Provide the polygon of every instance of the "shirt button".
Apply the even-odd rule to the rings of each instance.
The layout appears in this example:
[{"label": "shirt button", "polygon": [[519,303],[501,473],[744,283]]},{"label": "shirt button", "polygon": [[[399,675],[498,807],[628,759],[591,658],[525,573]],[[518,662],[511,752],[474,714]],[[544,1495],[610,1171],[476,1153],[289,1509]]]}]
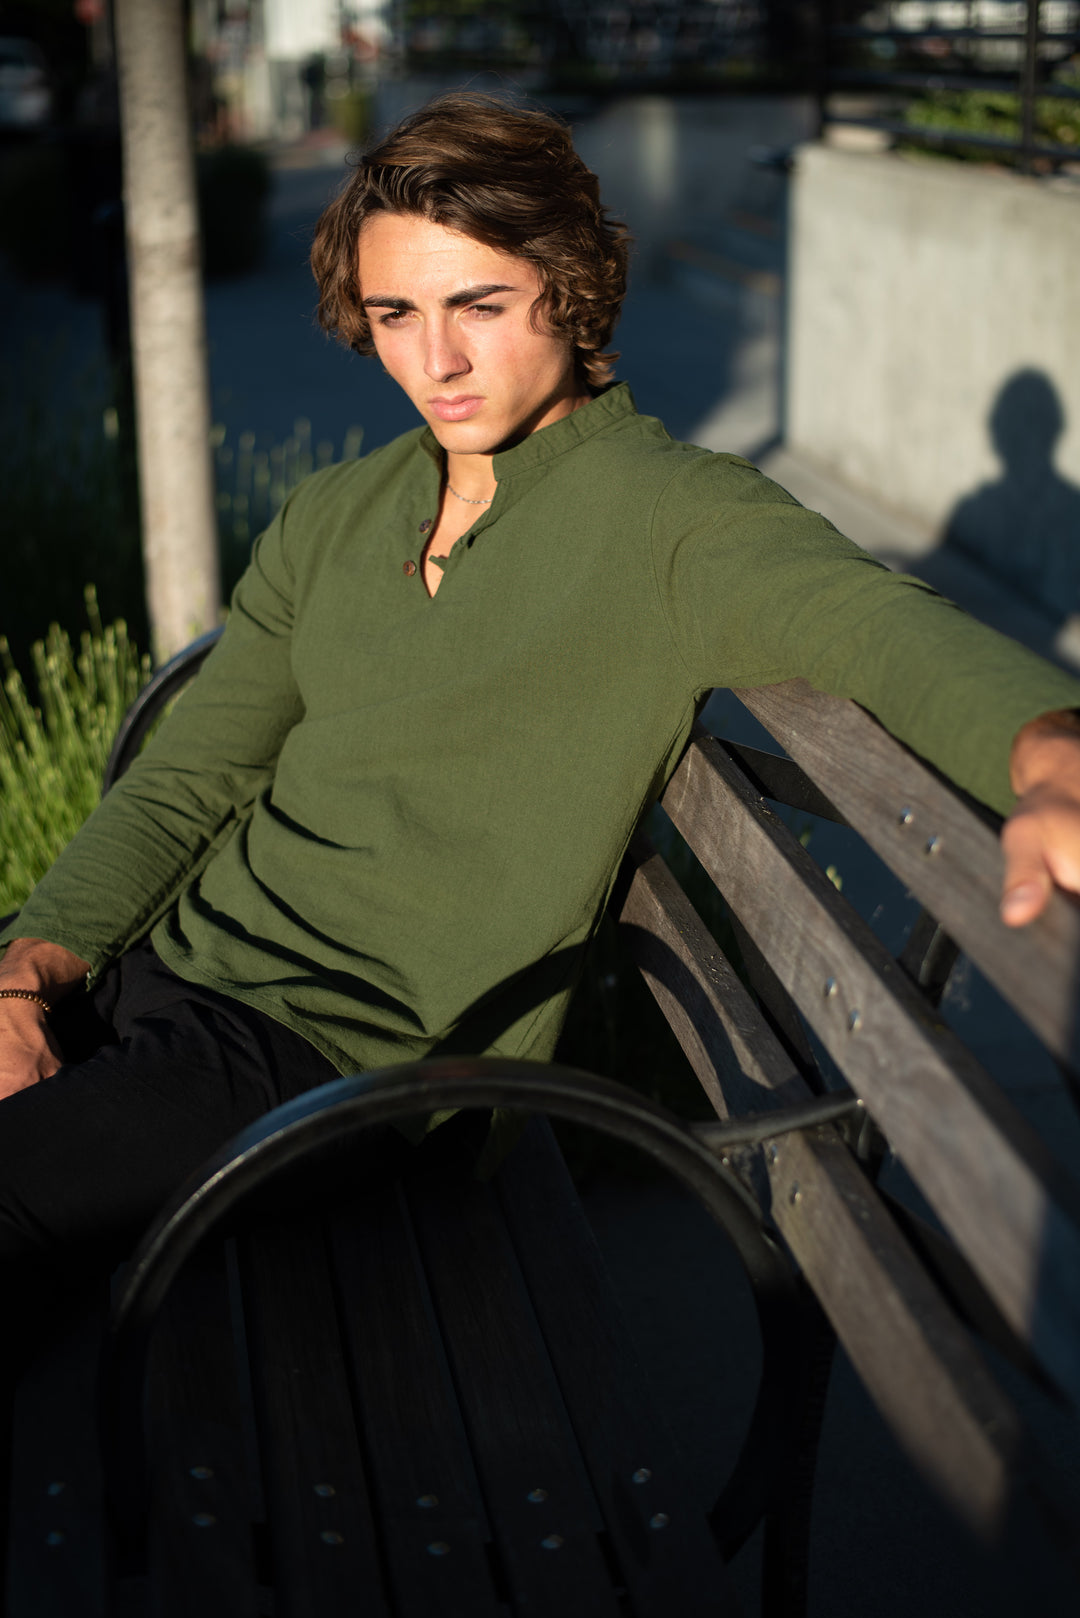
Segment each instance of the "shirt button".
[{"label": "shirt button", "polygon": [[416,563],[411,560],[406,560],[403,564],[403,573],[407,576],[411,577],[416,573],[417,569]]},{"label": "shirt button", "polygon": [[426,534],[432,526],[432,519],[425,518],[419,525],[419,532],[422,534]]}]

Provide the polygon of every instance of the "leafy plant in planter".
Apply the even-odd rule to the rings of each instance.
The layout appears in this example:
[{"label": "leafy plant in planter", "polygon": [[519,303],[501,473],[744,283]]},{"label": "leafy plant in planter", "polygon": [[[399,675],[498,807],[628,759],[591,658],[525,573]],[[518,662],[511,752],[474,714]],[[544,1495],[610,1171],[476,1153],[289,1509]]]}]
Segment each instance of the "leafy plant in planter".
[{"label": "leafy plant in planter", "polygon": [[[1021,133],[1021,104],[1019,94],[975,89],[929,91],[908,103],[904,121],[915,128],[1019,141]],[[1080,147],[1080,99],[1041,95],[1035,99],[1034,135],[1039,144]],[[963,161],[1017,163],[1018,154],[981,145],[950,142],[940,154]],[[1059,74],[1059,82],[1080,89],[1080,74],[1075,69]],[[911,150],[915,143],[900,141],[900,146]]]},{"label": "leafy plant in planter", "polygon": [[106,628],[101,624],[93,589],[86,590],[86,606],[90,623],[76,651],[68,634],[53,623],[45,639],[31,649],[32,683],[29,688],[12,664],[5,641],[0,637],[0,826],[0,916],[18,907],[98,802],[104,768],[119,721],[150,673],[149,660],[139,655],[122,620]]}]

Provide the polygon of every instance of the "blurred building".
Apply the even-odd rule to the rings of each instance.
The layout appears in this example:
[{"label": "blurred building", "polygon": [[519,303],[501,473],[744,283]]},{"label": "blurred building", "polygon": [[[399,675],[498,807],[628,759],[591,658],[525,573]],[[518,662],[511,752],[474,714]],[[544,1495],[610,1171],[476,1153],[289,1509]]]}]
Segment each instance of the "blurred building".
[{"label": "blurred building", "polygon": [[473,64],[538,69],[555,78],[576,78],[585,87],[646,80],[661,81],[707,75],[734,62],[760,63],[774,13],[782,10],[788,0],[500,0],[457,0],[456,5],[433,0],[395,0],[391,12],[395,34],[412,68]]},{"label": "blurred building", "polygon": [[384,48],[389,33],[384,20],[385,0],[192,0],[192,50],[205,64],[200,121],[224,138],[239,140],[295,140],[328,124],[333,101],[348,95],[372,70]]}]

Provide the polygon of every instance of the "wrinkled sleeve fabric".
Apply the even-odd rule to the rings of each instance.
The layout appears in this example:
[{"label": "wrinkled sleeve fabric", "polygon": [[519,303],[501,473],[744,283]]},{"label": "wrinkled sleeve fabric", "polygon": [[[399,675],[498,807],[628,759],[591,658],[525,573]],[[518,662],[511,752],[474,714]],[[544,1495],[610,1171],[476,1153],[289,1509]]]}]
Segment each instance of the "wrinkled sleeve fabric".
[{"label": "wrinkled sleeve fabric", "polygon": [[1007,777],[1011,740],[1024,723],[1049,710],[1080,707],[1080,681],[972,618],[917,579],[890,571],[749,465],[730,456],[694,459],[667,486],[653,512],[652,541],[657,586],[675,646],[697,687],[767,685],[800,676],[822,691],[854,700],[871,711],[889,731],[977,798],[1005,815],[1015,802]]},{"label": "wrinkled sleeve fabric", "polygon": [[286,551],[287,504],[255,546],[252,560],[235,591],[225,632],[196,678],[124,777],[114,786],[35,889],[13,923],[0,936],[0,945],[19,937],[39,937],[63,946],[89,962],[92,975],[153,925],[189,879],[230,835],[270,778],[284,739],[301,714],[301,701],[292,675],[290,651],[294,601],[293,574]]}]

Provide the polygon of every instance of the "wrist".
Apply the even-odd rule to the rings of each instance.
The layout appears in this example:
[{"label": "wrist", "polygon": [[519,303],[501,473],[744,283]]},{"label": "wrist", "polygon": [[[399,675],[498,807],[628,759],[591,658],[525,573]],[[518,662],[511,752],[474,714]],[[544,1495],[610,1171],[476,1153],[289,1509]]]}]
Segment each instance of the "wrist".
[{"label": "wrist", "polygon": [[1042,715],[1023,726],[1014,739],[1010,756],[1010,779],[1013,790],[1019,798],[1043,785],[1064,786],[1072,780],[1080,788],[1080,714],[1072,710],[1063,710]]},{"label": "wrist", "polygon": [[35,1007],[40,1015],[46,1018],[52,1014],[53,1005],[40,994],[30,990],[0,987],[0,1001],[20,1006],[27,1005]]}]

